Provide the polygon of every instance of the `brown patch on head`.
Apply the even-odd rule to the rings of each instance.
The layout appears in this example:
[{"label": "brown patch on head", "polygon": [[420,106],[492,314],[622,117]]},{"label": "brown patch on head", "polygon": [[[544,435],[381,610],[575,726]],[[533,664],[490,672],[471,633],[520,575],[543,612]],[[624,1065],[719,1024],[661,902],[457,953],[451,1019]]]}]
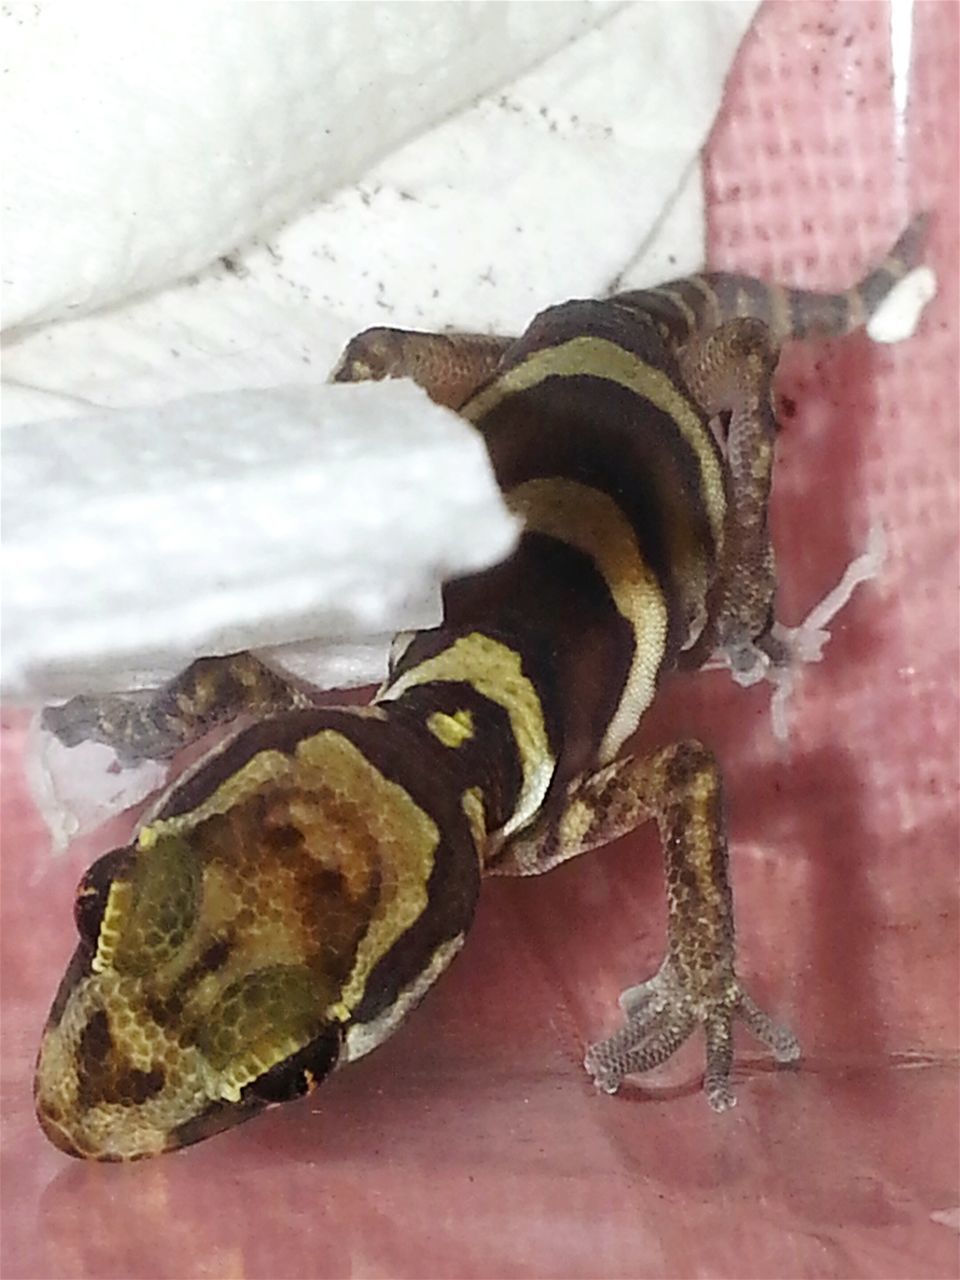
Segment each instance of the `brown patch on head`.
[{"label": "brown patch on head", "polygon": [[126,1061],[111,1032],[108,1016],[102,1009],[93,1014],[80,1036],[77,1054],[77,1101],[82,1108],[90,1108],[102,1102],[118,1102],[129,1105],[140,1105],[162,1091],[165,1081],[165,1073],[159,1068],[155,1067],[148,1071],[135,1068]]},{"label": "brown patch on head", "polygon": [[102,1009],[93,1014],[81,1034],[77,1051],[78,1100],[81,1106],[87,1108],[106,1098],[110,1098],[114,1074],[113,1062],[114,1046],[107,1015]]},{"label": "brown patch on head", "polygon": [[203,953],[197,963],[197,972],[198,976],[216,972],[226,963],[230,953],[230,944],[225,938],[217,938]]},{"label": "brown patch on head", "polygon": [[127,1072],[120,1076],[120,1085],[122,1096],[127,1097],[134,1105],[140,1105],[161,1092],[165,1083],[165,1073],[157,1067],[149,1071],[143,1071],[132,1067]]},{"label": "brown patch on head", "polygon": [[220,886],[217,897],[218,920],[201,921],[219,933],[177,983],[178,991],[194,985],[208,972],[256,966],[267,959],[308,964],[322,987],[339,982],[350,970],[360,941],[381,893],[381,854],[359,807],[315,780],[309,791],[292,782],[276,782],[267,794],[254,794],[231,807],[227,813],[212,816],[195,827],[191,838],[198,855]]}]

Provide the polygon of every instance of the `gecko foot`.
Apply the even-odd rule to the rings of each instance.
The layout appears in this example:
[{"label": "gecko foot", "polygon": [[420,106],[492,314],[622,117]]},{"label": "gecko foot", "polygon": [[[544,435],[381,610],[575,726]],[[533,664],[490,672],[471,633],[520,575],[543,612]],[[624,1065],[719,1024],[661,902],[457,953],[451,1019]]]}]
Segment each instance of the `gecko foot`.
[{"label": "gecko foot", "polygon": [[748,687],[763,680],[769,681],[774,687],[770,710],[774,737],[782,743],[788,740],[787,706],[793,694],[796,672],[804,665],[820,662],[824,647],[831,637],[829,626],[847,604],[857,586],[879,577],[886,555],[886,542],[883,527],[875,523],[870,530],[866,549],[848,564],[839,582],[819,601],[798,626],[790,627],[775,621],[767,632],[757,639],[740,636],[735,641],[718,646],[708,661],[703,664],[704,669],[729,669],[735,682],[742,687]]},{"label": "gecko foot", "polygon": [[715,995],[692,995],[676,965],[668,957],[655,977],[622,993],[619,1002],[625,1016],[624,1025],[610,1037],[589,1047],[583,1063],[600,1091],[615,1093],[626,1076],[648,1070],[663,1063],[686,1041],[698,1025],[703,1025],[706,1039],[706,1069],[703,1087],[712,1110],[723,1112],[737,1103],[729,1082],[732,1063],[732,1031],[735,1020],[740,1019],[757,1038],[771,1050],[777,1062],[790,1063],[800,1057],[800,1046],[793,1034],[769,1018],[742,989],[734,975]]}]

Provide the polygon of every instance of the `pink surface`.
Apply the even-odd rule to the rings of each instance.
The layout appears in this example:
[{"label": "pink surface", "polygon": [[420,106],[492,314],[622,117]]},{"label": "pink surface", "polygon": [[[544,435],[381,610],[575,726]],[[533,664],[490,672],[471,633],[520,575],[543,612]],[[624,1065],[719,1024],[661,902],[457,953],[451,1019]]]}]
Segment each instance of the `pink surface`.
[{"label": "pink surface", "polygon": [[913,8],[912,96],[899,149],[891,98],[887,4],[767,3],[739,57],[708,161],[712,263],[826,287],[846,284],[920,206],[936,211],[928,256],[942,283],[916,340],[885,350],[857,338],[785,353],[779,389],[797,407],[782,433],[776,502],[784,617],[795,622],[864,546],[871,521],[883,521],[890,553],[880,581],[860,590],[841,619],[823,666],[807,669],[792,709],[792,741],[780,752],[770,737],[766,691],[738,691],[719,673],[679,681],[641,733],[645,743],[695,732],[714,746],[727,767],[742,971],[759,999],[791,1022],[806,1050],[798,1071],[776,1072],[751,1042],[739,1046],[739,1109],[716,1118],[699,1095],[700,1044],[646,1088],[598,1098],[579,1066],[584,1044],[613,1026],[616,993],[656,967],[663,935],[659,856],[650,831],[535,882],[491,882],[465,953],[425,1006],[388,1045],[305,1100],[176,1156],[130,1166],[82,1166],[48,1146],[34,1123],[29,1087],[38,1034],[73,941],[70,911],[75,878],[116,831],[54,863],[22,783],[17,718],[4,740],[2,947],[2,1273],[6,1280],[61,1277],[957,1276],[958,1270],[957,569],[957,7],[926,2]]}]

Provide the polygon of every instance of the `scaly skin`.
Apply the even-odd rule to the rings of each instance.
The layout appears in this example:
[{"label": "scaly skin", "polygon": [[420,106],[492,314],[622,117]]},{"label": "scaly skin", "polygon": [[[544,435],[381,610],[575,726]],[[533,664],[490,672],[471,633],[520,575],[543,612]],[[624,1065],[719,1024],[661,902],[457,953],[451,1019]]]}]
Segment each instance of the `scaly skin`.
[{"label": "scaly skin", "polygon": [[615,1090],[625,1076],[660,1063],[700,1025],[706,1036],[706,1095],[717,1111],[730,1106],[731,1026],[738,1017],[784,1062],[798,1057],[798,1043],[755,1005],[737,977],[720,768],[700,742],[677,743],[641,760],[621,754],[667,671],[722,655],[745,681],[782,657],[774,637],[774,564],[767,519],[776,426],[771,389],[781,339],[791,334],[845,333],[868,316],[914,258],[923,227],[917,219],[880,266],[846,294],[818,296],[729,275],[706,275],[648,290],[549,308],[517,339],[370,330],[351,341],[334,375],[340,381],[410,374],[482,432],[507,503],[524,518],[525,534],[507,562],[447,585],[443,626],[399,640],[389,677],[370,708],[321,709],[250,655],[200,660],[151,699],[75,699],[46,718],[66,743],[91,737],[112,743],[124,760],[168,756],[215,725],[252,711],[257,721],[206,755],[163,796],[130,845],[102,857],[80,882],[76,913],[80,942],[51,1011],[37,1064],[36,1095],[39,1120],[51,1140],[69,1154],[105,1160],[133,1159],[186,1145],[314,1088],[331,1070],[371,1050],[395,1029],[456,955],[469,927],[482,874],[537,874],[654,818],[664,846],[669,914],[668,952],[657,975],[625,993],[623,1029],[588,1051],[586,1064],[601,1089]]}]

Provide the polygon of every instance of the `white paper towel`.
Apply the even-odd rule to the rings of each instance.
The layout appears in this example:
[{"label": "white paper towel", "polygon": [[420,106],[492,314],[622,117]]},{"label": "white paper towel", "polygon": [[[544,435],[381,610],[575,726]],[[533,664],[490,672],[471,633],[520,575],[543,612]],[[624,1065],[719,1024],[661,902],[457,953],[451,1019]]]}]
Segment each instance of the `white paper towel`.
[{"label": "white paper towel", "polygon": [[[14,693],[69,696],[80,679],[89,691],[153,686],[165,677],[170,652],[228,653],[243,648],[251,615],[261,618],[257,642],[267,645],[322,635],[342,644],[389,633],[397,615],[422,628],[439,622],[434,584],[508,554],[515,540],[516,521],[506,512],[482,439],[412,383],[301,387],[197,396],[155,407],[81,420],[68,431],[57,421],[7,429],[2,498],[6,525],[3,630],[4,679]],[[161,590],[150,591],[141,567],[149,562],[162,567]],[[104,618],[110,618],[110,664],[104,664]]]},{"label": "white paper towel", "polygon": [[[131,462],[126,420],[100,411],[154,405],[195,394],[321,381],[350,333],[375,322],[518,330],[543,304],[696,267],[703,251],[696,156],[719,104],[724,74],[755,5],[736,2],[646,5],[272,5],[177,8],[14,6],[6,11],[6,91],[8,216],[5,321],[21,325],[4,341],[4,418],[17,424],[15,483],[38,488],[6,513],[7,570],[31,581],[28,609],[7,592],[5,688],[42,696],[125,684],[146,666],[159,678],[181,668],[212,638],[195,621],[219,616],[222,565],[231,559],[226,525],[198,519],[189,481],[191,453],[166,448],[167,421],[158,413],[139,419],[138,451],[154,454],[150,483],[164,490],[168,522],[194,558],[189,609],[183,600],[180,570],[165,544],[136,536],[135,504],[121,499],[146,481]],[[312,607],[321,641],[331,619],[328,564],[320,564],[309,602],[306,562],[315,539],[307,502],[290,502],[306,471],[292,450],[272,460],[269,484],[250,481],[235,450],[239,436],[224,428],[214,443],[225,505],[255,503],[265,530],[271,505],[287,539],[273,543],[273,574],[233,583],[245,613],[221,627],[220,644],[250,648],[303,637],[303,620]],[[369,553],[392,538],[400,456],[377,453],[382,436],[354,421],[352,488],[376,474],[384,485],[377,528],[341,521],[339,582],[346,593],[362,580],[393,609],[369,618],[370,634],[331,635],[309,669],[320,684],[371,679],[382,667],[379,633],[424,623],[423,600],[405,613],[394,568]],[[110,519],[64,462],[56,501],[72,518],[55,526],[21,516],[49,509],[47,451],[84,458],[83,442],[59,443],[54,426],[30,431],[22,423],[85,416],[59,429],[96,439],[99,495],[111,494]],[[407,545],[411,581],[431,581],[434,618],[444,566],[445,507],[423,504],[420,543]],[[53,660],[44,628],[78,598],[62,570],[82,550],[84,625],[65,627]],[[386,156],[374,170],[276,232],[276,223],[353,176],[376,155]],[[502,86],[475,106],[385,154],[493,83]],[[473,532],[475,564],[503,553],[501,533],[484,542],[481,520]],[[157,292],[246,240],[232,260]],[[123,298],[128,302],[88,317],[35,324]],[[512,84],[509,77],[575,36],[580,37]],[[285,606],[275,585],[290,580],[306,593]],[[395,422],[416,440],[417,426],[398,402]],[[120,539],[117,510],[129,512],[131,536]],[[116,613],[118,578],[125,584],[125,613]],[[345,601],[339,614],[361,619],[364,611]]]},{"label": "white paper towel", "polygon": [[486,4],[306,3],[173,5],[101,2],[81,5],[10,4],[0,16],[4,56],[2,135],[7,200],[4,219],[5,325],[31,324],[101,307],[176,280],[347,183],[403,141],[548,54],[611,12],[608,4]]}]

